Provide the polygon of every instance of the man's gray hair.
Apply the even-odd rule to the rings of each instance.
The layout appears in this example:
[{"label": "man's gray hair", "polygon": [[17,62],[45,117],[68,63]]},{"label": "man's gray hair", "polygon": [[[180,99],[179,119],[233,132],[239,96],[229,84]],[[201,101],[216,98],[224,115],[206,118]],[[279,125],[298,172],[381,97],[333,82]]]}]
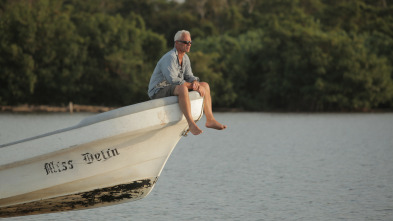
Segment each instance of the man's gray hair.
[{"label": "man's gray hair", "polygon": [[183,35],[187,35],[191,36],[190,32],[186,30],[183,30],[179,31],[175,34],[174,39],[174,41],[180,40],[181,39]]}]

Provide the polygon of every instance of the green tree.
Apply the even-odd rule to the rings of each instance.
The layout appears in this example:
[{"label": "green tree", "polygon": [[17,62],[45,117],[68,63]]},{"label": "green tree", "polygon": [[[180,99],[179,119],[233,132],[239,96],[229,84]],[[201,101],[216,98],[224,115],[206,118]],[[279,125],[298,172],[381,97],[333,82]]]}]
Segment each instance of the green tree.
[{"label": "green tree", "polygon": [[[193,65],[201,60],[205,60],[206,68],[212,71],[209,75],[218,76],[221,78],[215,77],[211,83],[213,82],[213,87],[215,92],[213,100],[217,106],[224,107],[233,107],[233,106],[238,94],[243,90],[239,90],[239,86],[246,76],[245,72],[238,66],[244,64],[241,60],[236,60],[236,56],[241,52],[242,48],[235,38],[228,35],[222,35],[220,36],[216,36],[210,37],[196,41],[195,42],[192,47],[192,51],[201,52],[199,58],[192,58]],[[234,72],[242,74],[244,75],[239,78],[234,78]],[[194,72],[197,74],[200,66],[202,70],[201,64],[199,64],[196,70],[194,66]]]},{"label": "green tree", "polygon": [[84,40],[88,58],[84,64],[85,69],[81,82],[84,89],[84,93],[88,95],[87,100],[96,104],[104,102],[111,105],[119,104],[123,105],[142,101],[147,99],[146,90],[149,78],[153,69],[153,65],[145,65],[144,62],[149,64],[163,53],[165,49],[165,40],[159,35],[145,30],[144,24],[140,17],[135,15],[131,16],[127,19],[122,18],[120,15],[112,16],[106,14],[98,13],[93,15],[87,16],[80,14],[74,18],[80,25],[78,28],[78,33]]},{"label": "green tree", "polygon": [[146,90],[150,74],[154,68],[152,62],[160,56],[165,49],[165,41],[163,37],[146,29],[143,19],[139,15],[131,14],[125,18],[119,15],[112,15],[94,10],[86,12],[77,11],[72,5],[58,1],[39,0],[29,1],[9,2],[2,14],[0,40],[2,55],[0,59],[2,66],[0,78],[1,79],[0,100],[3,104],[15,104],[23,102],[42,104],[63,104],[73,101],[79,103],[90,104],[123,105],[141,101],[147,99]]},{"label": "green tree", "polygon": [[390,76],[391,68],[385,58],[379,58],[364,47],[365,39],[352,39],[344,33],[326,33],[297,26],[291,30],[278,26],[266,32],[265,43],[255,57],[257,66],[251,71],[255,72],[260,71],[258,80],[261,90],[253,94],[256,99],[254,103],[260,103],[260,107],[271,109],[278,109],[299,111],[344,110],[366,110],[392,99],[392,80]]},{"label": "green tree", "polygon": [[304,111],[345,110],[360,110],[393,106],[392,89],[393,67],[393,0],[371,0],[215,0],[203,1],[187,0],[183,3],[164,0],[139,1],[135,0],[82,0],[0,0],[0,104],[36,103],[51,104],[64,104],[70,101],[87,104],[124,105],[147,100],[146,88],[155,65],[162,55],[173,46],[173,37],[177,30],[185,29],[190,31],[194,42],[190,56],[195,74],[211,84],[215,107],[238,107],[250,110],[300,110]]},{"label": "green tree", "polygon": [[[80,76],[80,70],[74,64],[78,59],[79,50],[78,45],[80,38],[71,34],[75,27],[69,20],[69,15],[65,12],[59,12],[61,6],[58,2],[54,2],[42,0],[35,2],[15,2],[7,4],[2,16],[1,34],[1,48],[2,54],[0,61],[3,68],[1,69],[2,87],[1,95],[6,97],[7,103],[14,104],[22,102],[41,102],[46,103],[57,99],[60,95],[59,91],[63,91],[63,93],[72,93],[73,89],[70,85]],[[39,93],[42,89],[46,93]]]}]

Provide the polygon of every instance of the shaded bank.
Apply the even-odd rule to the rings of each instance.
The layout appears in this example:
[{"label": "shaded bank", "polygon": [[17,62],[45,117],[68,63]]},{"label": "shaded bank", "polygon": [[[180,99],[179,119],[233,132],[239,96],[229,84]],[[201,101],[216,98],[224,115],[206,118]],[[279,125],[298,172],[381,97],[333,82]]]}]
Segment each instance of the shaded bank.
[{"label": "shaded bank", "polygon": [[88,112],[97,113],[109,111],[118,108],[116,107],[97,106],[91,105],[80,105],[71,103],[70,102],[68,106],[60,106],[38,105],[27,105],[27,104],[15,106],[5,106],[7,105],[0,106],[0,111],[3,112],[28,113],[26,112],[71,112],[69,113],[78,112]]},{"label": "shaded bank", "polygon": [[0,4],[0,105],[40,104],[62,106],[71,101],[79,104],[113,106],[123,106],[148,100],[146,89],[155,66],[160,57],[173,47],[173,36],[180,28],[191,31],[193,43],[189,55],[195,75],[210,85],[214,107],[243,109],[249,111],[270,111],[281,110],[295,112],[358,111],[393,107],[393,22],[393,0],[380,1],[360,0],[333,1],[321,0],[274,0],[252,1],[248,0],[214,1],[202,1],[188,0],[181,4],[164,0],[139,1],[133,0],[108,1],[78,0],[2,0]]},{"label": "shaded bank", "polygon": [[[100,113],[112,110],[120,107],[97,106],[91,105],[83,105],[73,104],[66,106],[60,106],[38,105],[33,105],[23,104],[25,105],[12,106],[0,105],[0,113],[4,112],[21,113],[39,113],[37,112],[46,113],[64,113],[68,112],[73,113],[81,112],[92,113]],[[314,111],[310,112],[304,111],[290,111],[278,109],[267,111],[273,113],[388,113],[393,112],[393,108],[377,108],[373,109],[366,109],[352,110],[330,111]],[[257,112],[267,112],[265,111],[251,111],[240,108],[213,108],[213,112],[234,113]]]}]

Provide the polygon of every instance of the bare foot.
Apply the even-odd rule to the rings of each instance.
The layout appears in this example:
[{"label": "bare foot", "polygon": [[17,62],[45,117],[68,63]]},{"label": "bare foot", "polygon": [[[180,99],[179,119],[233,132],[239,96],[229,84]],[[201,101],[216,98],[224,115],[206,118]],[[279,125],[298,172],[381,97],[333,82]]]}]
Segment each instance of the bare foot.
[{"label": "bare foot", "polygon": [[194,135],[198,135],[202,133],[203,131],[195,124],[190,124],[189,127],[189,131]]},{"label": "bare foot", "polygon": [[206,122],[205,126],[206,124],[206,127],[219,130],[223,130],[227,128],[227,126],[222,124],[215,120],[210,120],[212,121]]}]

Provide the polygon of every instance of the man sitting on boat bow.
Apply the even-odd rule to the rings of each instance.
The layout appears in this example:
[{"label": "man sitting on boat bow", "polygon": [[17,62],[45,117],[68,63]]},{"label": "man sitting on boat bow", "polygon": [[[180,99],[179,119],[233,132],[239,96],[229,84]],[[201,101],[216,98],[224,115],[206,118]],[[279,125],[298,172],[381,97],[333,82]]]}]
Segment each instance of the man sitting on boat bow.
[{"label": "man sitting on boat bow", "polygon": [[190,32],[183,30],[177,32],[174,38],[175,46],[172,50],[166,53],[158,62],[151,77],[149,85],[148,94],[151,99],[156,99],[171,96],[178,96],[180,108],[184,115],[188,123],[190,132],[195,135],[199,135],[203,132],[192,119],[191,110],[191,105],[189,99],[189,90],[199,92],[204,98],[204,110],[206,118],[206,127],[221,130],[225,129],[227,125],[224,125],[215,120],[212,110],[212,103],[209,84],[205,82],[199,82],[199,78],[193,75],[189,58],[186,52],[189,52],[192,42]]}]

